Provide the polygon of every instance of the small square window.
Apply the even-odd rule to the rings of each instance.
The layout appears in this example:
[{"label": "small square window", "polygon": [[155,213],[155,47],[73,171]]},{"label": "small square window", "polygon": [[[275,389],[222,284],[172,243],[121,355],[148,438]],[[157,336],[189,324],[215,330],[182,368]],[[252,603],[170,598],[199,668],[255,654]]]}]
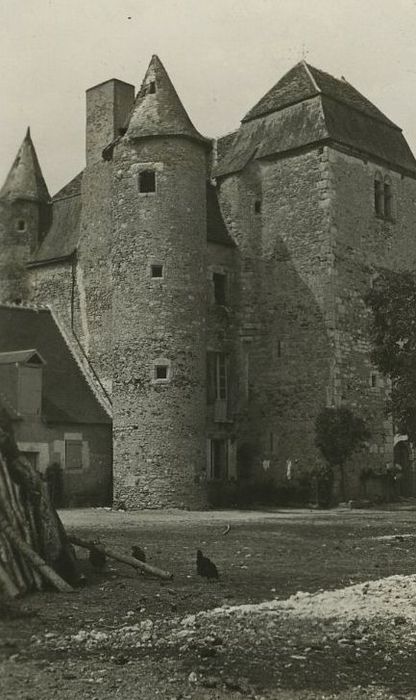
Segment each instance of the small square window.
[{"label": "small square window", "polygon": [[138,180],[139,188],[139,193],[154,193],[156,190],[156,175],[155,171],[150,170],[140,171]]},{"label": "small square window", "polygon": [[159,380],[166,380],[168,377],[168,367],[165,365],[156,365],[155,370],[155,378]]},{"label": "small square window", "polygon": [[215,304],[225,306],[226,304],[226,275],[222,273],[213,273],[214,294]]},{"label": "small square window", "polygon": [[25,232],[27,227],[26,222],[24,219],[19,219],[17,222],[16,227],[18,232]]},{"label": "small square window", "polygon": [[159,264],[152,264],[151,267],[151,277],[154,278],[163,278],[163,265]]},{"label": "small square window", "polygon": [[170,361],[164,358],[159,358],[154,361],[152,369],[152,382],[155,384],[165,384],[169,382],[171,378],[171,366]]}]

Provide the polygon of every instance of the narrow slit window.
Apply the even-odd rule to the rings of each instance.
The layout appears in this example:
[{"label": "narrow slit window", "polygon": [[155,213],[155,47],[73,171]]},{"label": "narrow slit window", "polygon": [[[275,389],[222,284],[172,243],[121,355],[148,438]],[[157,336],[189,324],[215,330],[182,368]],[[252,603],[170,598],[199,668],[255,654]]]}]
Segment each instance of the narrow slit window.
[{"label": "narrow slit window", "polygon": [[370,378],[371,388],[377,388],[378,380],[378,378],[377,373],[373,372],[372,371]]},{"label": "narrow slit window", "polygon": [[215,304],[220,305],[226,305],[226,275],[222,273],[213,273],[214,294]]},{"label": "narrow slit window", "polygon": [[17,225],[16,225],[18,232],[25,232],[27,227],[26,222],[24,219],[20,219],[17,221]]},{"label": "narrow slit window", "polygon": [[383,183],[380,179],[376,178],[374,185],[374,198],[375,212],[377,216],[382,217],[384,216],[384,190]]},{"label": "narrow slit window", "polygon": [[159,264],[152,264],[151,267],[151,277],[157,279],[163,278],[163,265]]},{"label": "narrow slit window", "polygon": [[254,210],[256,214],[260,214],[262,210],[262,203],[260,199],[259,199],[255,201],[254,206]]},{"label": "narrow slit window", "polygon": [[393,213],[392,189],[390,181],[386,178],[384,182],[384,214],[387,219],[392,219]]},{"label": "narrow slit window", "polygon": [[156,92],[156,83],[154,80],[150,82],[148,88],[148,93],[151,94],[155,94]]},{"label": "narrow slit window", "polygon": [[154,193],[156,190],[156,175],[155,171],[151,170],[145,170],[140,172],[138,181],[139,187],[139,193]]}]

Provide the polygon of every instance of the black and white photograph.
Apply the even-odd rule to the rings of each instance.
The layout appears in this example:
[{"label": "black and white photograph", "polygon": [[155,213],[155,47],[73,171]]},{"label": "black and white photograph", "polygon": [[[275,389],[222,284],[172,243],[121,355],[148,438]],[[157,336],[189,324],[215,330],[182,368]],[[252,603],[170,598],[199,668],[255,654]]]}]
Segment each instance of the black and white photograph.
[{"label": "black and white photograph", "polygon": [[416,700],[416,0],[67,0],[0,0],[0,699],[11,700]]}]

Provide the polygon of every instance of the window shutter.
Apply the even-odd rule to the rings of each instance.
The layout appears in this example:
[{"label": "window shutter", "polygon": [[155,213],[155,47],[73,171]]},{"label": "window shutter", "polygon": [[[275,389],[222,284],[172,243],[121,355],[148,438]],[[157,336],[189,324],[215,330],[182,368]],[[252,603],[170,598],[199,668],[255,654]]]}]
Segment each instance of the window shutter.
[{"label": "window shutter", "polygon": [[228,477],[229,480],[237,480],[237,439],[228,439],[228,447],[227,451],[228,461],[227,467]]},{"label": "window shutter", "polygon": [[212,476],[212,443],[211,439],[208,438],[206,441],[206,478],[211,480]]},{"label": "window shutter", "polygon": [[214,403],[216,396],[216,353],[212,352],[208,352],[207,355],[207,403],[210,404]]}]

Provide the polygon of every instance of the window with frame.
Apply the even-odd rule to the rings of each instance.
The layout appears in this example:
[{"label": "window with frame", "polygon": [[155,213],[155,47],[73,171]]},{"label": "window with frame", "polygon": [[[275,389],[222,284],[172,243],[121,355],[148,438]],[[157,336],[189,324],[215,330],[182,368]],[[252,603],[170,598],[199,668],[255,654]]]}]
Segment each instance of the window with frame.
[{"label": "window with frame", "polygon": [[159,264],[152,264],[150,270],[151,274],[151,278],[155,279],[159,279],[163,278],[163,265]]},{"label": "window with frame", "polygon": [[210,460],[210,467],[209,480],[224,480],[228,478],[228,442],[224,439],[212,439],[210,442],[211,449]]},{"label": "window with frame", "polygon": [[138,184],[139,192],[144,194],[147,193],[156,193],[156,172],[153,170],[144,170],[139,172],[138,179]]},{"label": "window with frame", "polygon": [[384,185],[382,177],[380,173],[377,173],[375,177],[374,184],[374,203],[376,216],[380,217],[384,217]]},{"label": "window with frame", "polygon": [[390,178],[386,176],[384,179],[384,215],[386,219],[393,219],[393,201],[392,186]]},{"label": "window with frame", "polygon": [[394,207],[392,183],[389,176],[382,177],[381,173],[376,173],[374,183],[374,199],[375,213],[377,217],[392,221],[394,216]]},{"label": "window with frame", "polygon": [[82,440],[65,440],[65,468],[69,470],[82,470],[83,466],[82,453],[82,447],[83,445]]},{"label": "window with frame", "polygon": [[38,470],[39,466],[39,452],[35,451],[23,451],[21,454],[28,460],[32,467],[36,470]]},{"label": "window with frame", "polygon": [[211,404],[219,400],[226,401],[228,397],[228,371],[229,359],[227,354],[220,352],[207,352],[207,403]]}]

